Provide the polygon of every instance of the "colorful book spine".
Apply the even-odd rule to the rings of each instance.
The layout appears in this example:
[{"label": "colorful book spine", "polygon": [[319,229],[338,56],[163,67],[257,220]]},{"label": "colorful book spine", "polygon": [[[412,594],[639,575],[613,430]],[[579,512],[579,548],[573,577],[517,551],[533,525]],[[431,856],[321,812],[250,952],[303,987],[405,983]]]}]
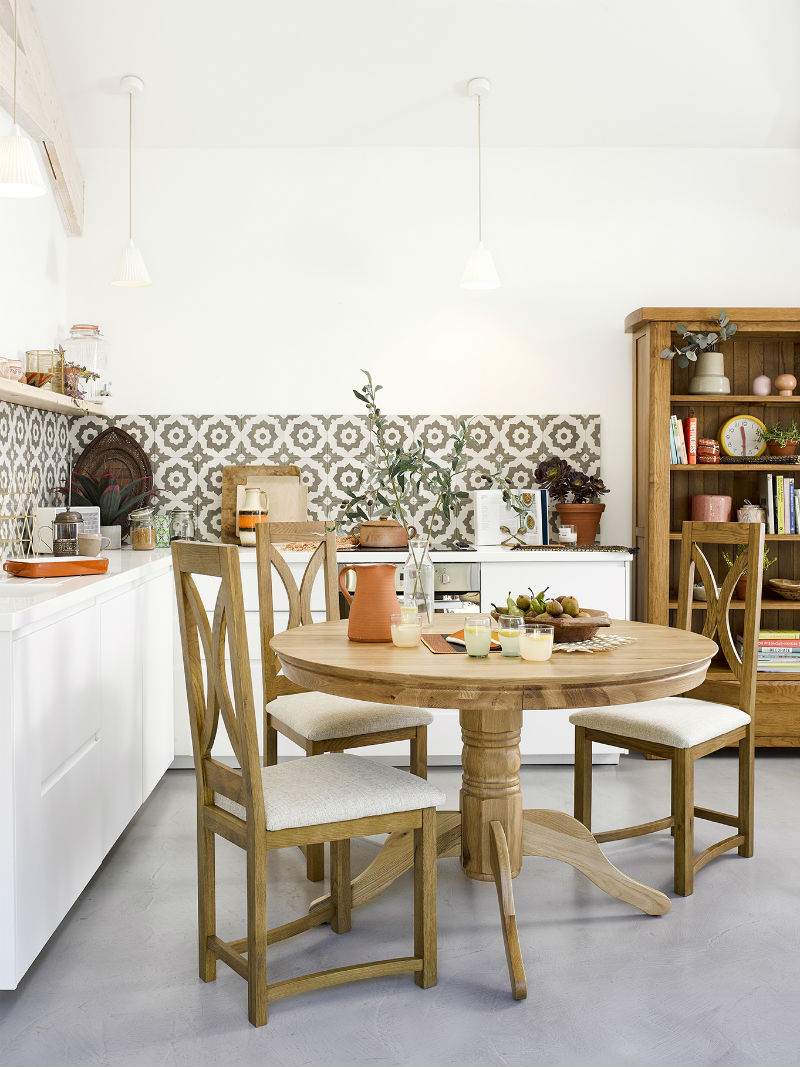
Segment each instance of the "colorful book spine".
[{"label": "colorful book spine", "polygon": [[775,519],[773,489],[773,475],[769,472],[766,476],[766,510],[767,514],[766,533],[775,535]]},{"label": "colorful book spine", "polygon": [[800,639],[800,630],[761,629],[759,632],[759,642],[765,639],[794,640]]},{"label": "colorful book spine", "polygon": [[797,533],[800,534],[800,489],[795,489],[794,498],[795,496],[795,528]]},{"label": "colorful book spine", "polygon": [[669,424],[669,433],[670,455],[670,463],[674,465],[677,463],[676,452],[676,447],[672,417],[670,417]]},{"label": "colorful book spine", "polygon": [[782,476],[775,476],[776,494],[775,504],[776,518],[776,533],[782,536],[785,532],[784,524],[785,520],[784,499],[784,481]]},{"label": "colorful book spine", "polygon": [[688,417],[683,420],[683,432],[688,461],[689,465],[696,465],[697,461],[697,417]]},{"label": "colorful book spine", "polygon": [[788,520],[787,525],[787,532],[793,535],[798,532],[796,527],[795,518],[795,500],[794,477],[786,477],[784,490],[785,492],[785,506]]}]

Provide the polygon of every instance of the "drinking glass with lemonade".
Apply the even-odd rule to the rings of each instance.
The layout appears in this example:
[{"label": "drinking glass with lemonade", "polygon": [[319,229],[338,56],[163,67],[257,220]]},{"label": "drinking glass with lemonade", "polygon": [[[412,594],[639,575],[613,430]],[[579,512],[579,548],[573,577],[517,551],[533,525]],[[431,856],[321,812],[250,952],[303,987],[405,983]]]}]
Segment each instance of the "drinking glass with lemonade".
[{"label": "drinking glass with lemonade", "polygon": [[520,658],[520,638],[524,625],[524,619],[520,616],[503,615],[499,615],[498,631],[502,657]]},{"label": "drinking glass with lemonade", "polygon": [[550,659],[552,652],[554,631],[552,626],[547,624],[529,624],[522,627],[519,637],[519,648],[522,659],[529,662],[543,662]]},{"label": "drinking glass with lemonade", "polygon": [[493,619],[488,615],[469,615],[464,627],[464,639],[468,656],[475,658],[485,658],[489,656]]}]

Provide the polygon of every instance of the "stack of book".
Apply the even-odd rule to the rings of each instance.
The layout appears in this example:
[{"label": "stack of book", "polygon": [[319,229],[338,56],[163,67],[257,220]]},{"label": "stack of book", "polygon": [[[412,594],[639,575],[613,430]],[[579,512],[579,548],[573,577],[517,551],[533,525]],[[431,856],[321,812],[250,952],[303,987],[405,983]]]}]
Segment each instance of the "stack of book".
[{"label": "stack of book", "polygon": [[695,416],[681,420],[674,414],[670,418],[670,460],[671,464],[694,465],[697,461],[697,420]]},{"label": "stack of book", "polygon": [[796,488],[794,476],[767,473],[761,476],[760,493],[760,503],[766,513],[766,534],[800,534],[800,487]]},{"label": "stack of book", "polygon": [[[759,633],[757,668],[758,672],[800,673],[800,630],[779,630],[761,629]],[[736,641],[737,651],[741,658],[742,650],[742,636],[737,634]]]}]

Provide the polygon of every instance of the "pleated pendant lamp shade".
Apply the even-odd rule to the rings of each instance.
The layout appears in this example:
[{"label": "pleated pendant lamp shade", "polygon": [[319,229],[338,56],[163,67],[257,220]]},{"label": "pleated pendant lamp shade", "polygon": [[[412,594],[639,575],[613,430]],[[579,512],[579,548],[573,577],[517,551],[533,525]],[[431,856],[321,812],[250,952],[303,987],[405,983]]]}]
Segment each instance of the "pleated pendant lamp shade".
[{"label": "pleated pendant lamp shade", "polygon": [[36,160],[32,143],[23,133],[18,125],[14,124],[12,133],[8,136],[0,139],[0,197],[32,198],[44,195],[45,191]]},{"label": "pleated pendant lamp shade", "polygon": [[124,248],[114,280],[112,284],[119,286],[135,287],[151,285],[151,278],[139,250],[131,238]]},{"label": "pleated pendant lamp shade", "polygon": [[480,241],[470,254],[465,267],[460,284],[461,288],[473,290],[486,290],[499,288],[501,284],[491,253]]}]

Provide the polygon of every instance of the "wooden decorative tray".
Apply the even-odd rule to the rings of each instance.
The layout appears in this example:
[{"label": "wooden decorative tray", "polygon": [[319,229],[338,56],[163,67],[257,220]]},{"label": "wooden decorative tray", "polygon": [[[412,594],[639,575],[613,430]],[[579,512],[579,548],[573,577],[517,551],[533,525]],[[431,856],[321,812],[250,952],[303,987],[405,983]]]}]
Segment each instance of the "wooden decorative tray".
[{"label": "wooden decorative tray", "polygon": [[[294,478],[300,483],[302,473],[300,467],[293,465],[233,465],[223,467],[222,484],[221,541],[227,544],[240,544],[236,526],[237,510],[237,487],[246,484],[249,478],[276,477],[284,476]],[[305,521],[307,515],[297,516],[297,521]]]}]

